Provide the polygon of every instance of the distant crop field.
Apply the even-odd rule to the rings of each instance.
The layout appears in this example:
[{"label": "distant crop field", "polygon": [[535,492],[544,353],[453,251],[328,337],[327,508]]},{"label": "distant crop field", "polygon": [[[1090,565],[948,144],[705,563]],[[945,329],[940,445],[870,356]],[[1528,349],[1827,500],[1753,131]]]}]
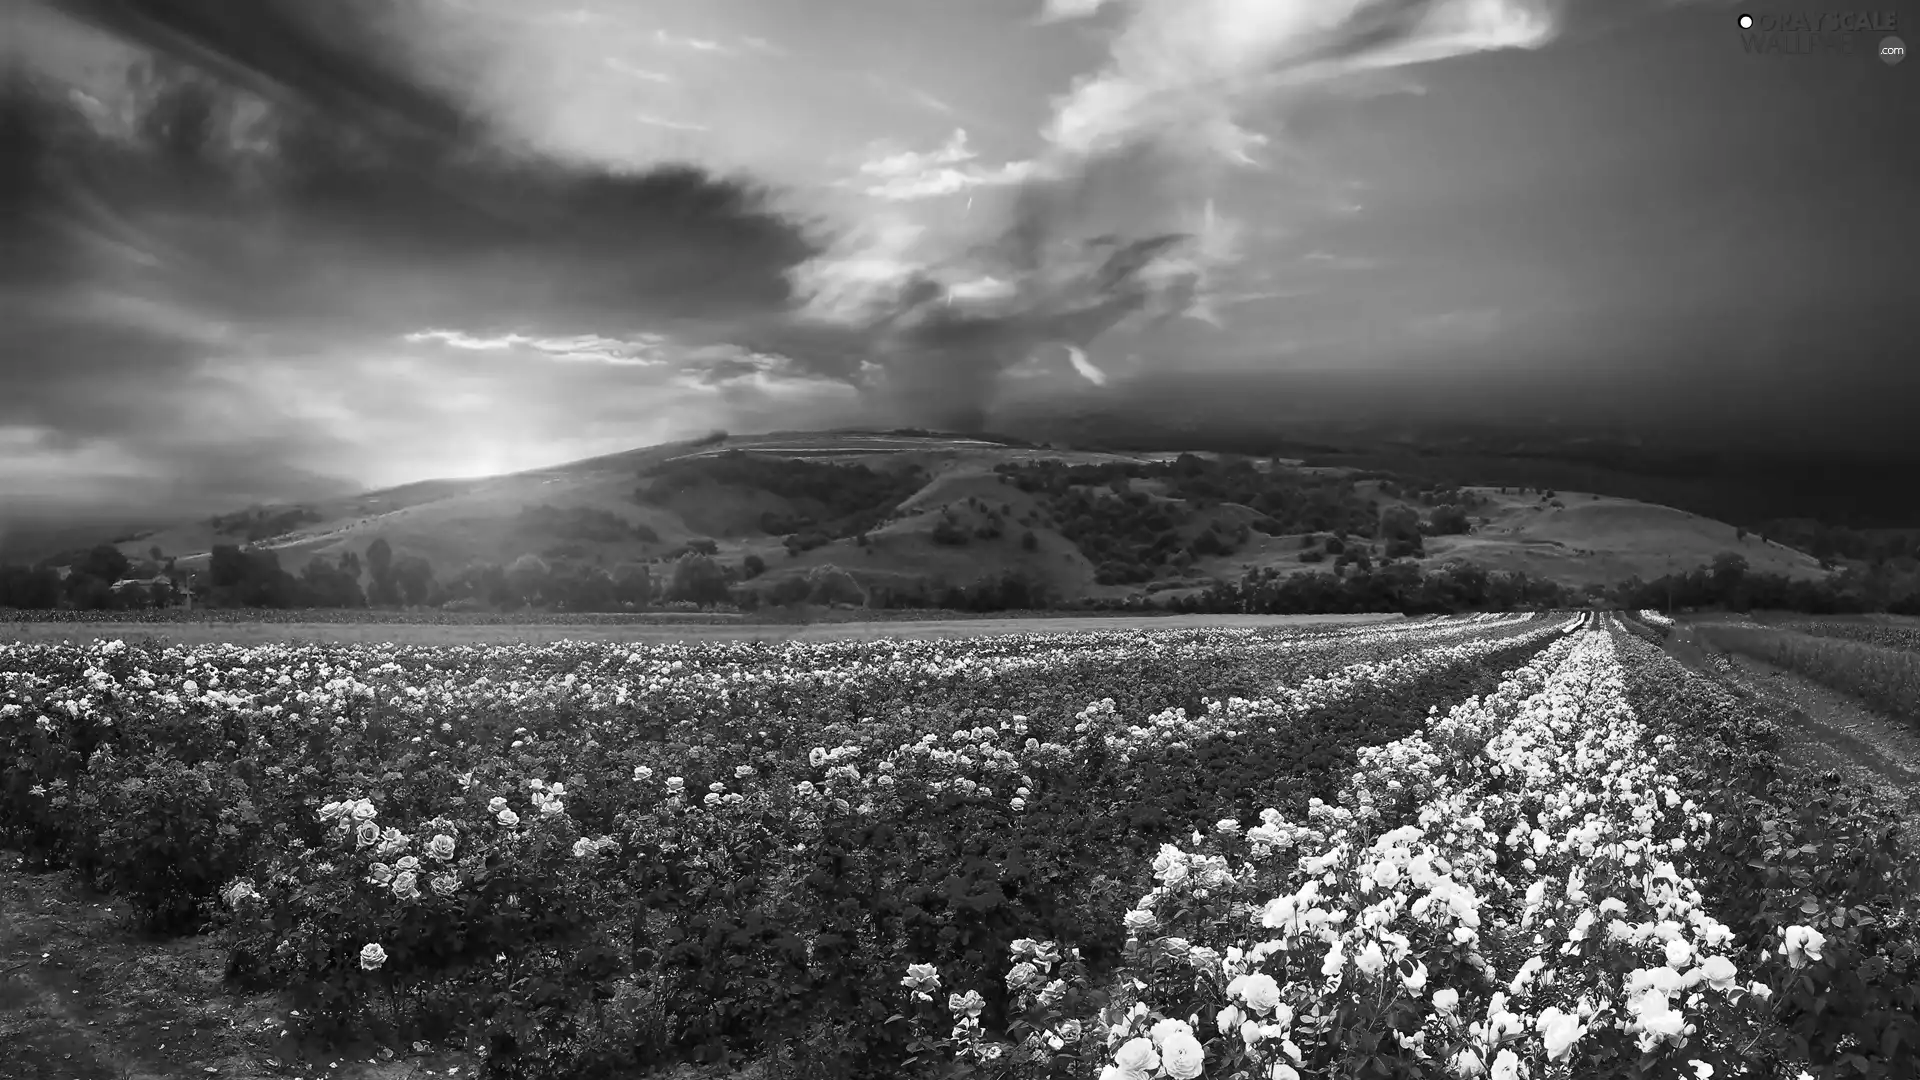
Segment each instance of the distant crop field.
[{"label": "distant crop field", "polygon": [[969,638],[1040,632],[1065,634],[1098,631],[1282,627],[1398,621],[1405,617],[1395,614],[1332,614],[1324,615],[1143,615],[887,620],[801,624],[751,623],[740,621],[701,623],[638,622],[620,623],[598,622],[455,623],[356,621],[260,621],[79,622],[15,621],[0,625],[0,641],[77,641],[156,638],[183,644],[261,644],[277,642],[436,645],[543,643],[566,641],[696,642],[701,641],[828,641],[841,640]]}]

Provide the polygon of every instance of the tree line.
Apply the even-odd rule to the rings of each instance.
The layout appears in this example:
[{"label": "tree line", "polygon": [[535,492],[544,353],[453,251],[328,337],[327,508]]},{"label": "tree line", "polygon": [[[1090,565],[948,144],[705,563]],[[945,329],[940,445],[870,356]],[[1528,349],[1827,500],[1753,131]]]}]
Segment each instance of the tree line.
[{"label": "tree line", "polygon": [[[1920,615],[1920,584],[1884,565],[1851,567],[1816,581],[1752,571],[1743,555],[1727,551],[1705,566],[1656,578],[1581,587],[1454,562],[1426,570],[1407,558],[1376,562],[1344,552],[1332,569],[1281,574],[1270,567],[1178,595],[1095,600],[1061,598],[1036,576],[1014,570],[966,584],[927,582],[865,586],[852,573],[830,565],[764,579],[766,564],[755,554],[733,565],[700,548],[658,565],[634,564],[613,568],[528,554],[504,565],[476,563],[442,578],[420,554],[396,556],[385,540],[375,540],[364,552],[312,558],[295,574],[281,568],[275,552],[224,545],[213,548],[205,583],[194,602],[210,607],[303,608],[433,607],[454,610],[638,611],[661,606],[764,608],[806,604],[970,611],[1150,609],[1190,613],[1300,613],[1395,612],[1425,614],[1599,606],[1669,610],[1712,608],[1785,610],[1819,614],[1879,612]],[[0,607],[35,610],[150,606],[157,599],[111,586],[130,575],[164,577],[168,568],[160,559],[137,564],[111,545],[100,545],[70,558],[64,578],[52,564],[0,566]]]}]

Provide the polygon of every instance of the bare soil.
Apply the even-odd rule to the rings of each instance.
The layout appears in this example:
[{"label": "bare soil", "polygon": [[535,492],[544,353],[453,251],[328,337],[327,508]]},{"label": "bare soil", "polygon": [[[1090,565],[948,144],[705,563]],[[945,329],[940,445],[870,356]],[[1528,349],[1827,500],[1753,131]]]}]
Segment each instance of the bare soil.
[{"label": "bare soil", "polygon": [[0,851],[0,1078],[7,1080],[209,1080],[423,1080],[427,1077],[473,1077],[479,1062],[465,1052],[427,1047],[424,1052],[357,1045],[334,1048],[302,1044],[285,1031],[289,1012],[275,994],[234,994],[223,983],[225,954],[212,936],[156,938],[129,929],[125,910],[107,896],[85,892],[64,873],[24,873],[15,852]]}]

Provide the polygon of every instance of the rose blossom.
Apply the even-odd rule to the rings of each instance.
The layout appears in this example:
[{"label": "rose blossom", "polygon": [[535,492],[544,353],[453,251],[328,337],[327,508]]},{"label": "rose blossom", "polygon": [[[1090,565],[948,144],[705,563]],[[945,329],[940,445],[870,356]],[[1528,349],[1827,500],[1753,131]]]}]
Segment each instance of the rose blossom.
[{"label": "rose blossom", "polygon": [[1204,1049],[1198,1040],[1189,1032],[1175,1032],[1164,1039],[1159,1048],[1162,1066],[1168,1075],[1176,1080],[1192,1080],[1201,1074],[1204,1063]]}]

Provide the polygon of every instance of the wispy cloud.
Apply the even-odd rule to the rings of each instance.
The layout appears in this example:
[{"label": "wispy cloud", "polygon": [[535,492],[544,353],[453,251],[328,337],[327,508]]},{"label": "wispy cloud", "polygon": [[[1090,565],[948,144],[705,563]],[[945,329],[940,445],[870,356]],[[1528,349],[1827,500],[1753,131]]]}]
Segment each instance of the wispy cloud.
[{"label": "wispy cloud", "polygon": [[957,107],[933,94],[917,88],[907,88],[908,96],[918,103],[933,111],[949,117],[960,115],[960,111]]},{"label": "wispy cloud", "polygon": [[1303,256],[1304,261],[1329,270],[1352,271],[1374,269],[1381,265],[1380,260],[1361,256],[1340,255],[1317,249]]},{"label": "wispy cloud", "polygon": [[448,329],[433,329],[405,334],[402,339],[410,343],[439,343],[453,348],[472,351],[530,350],[554,361],[609,364],[614,366],[655,367],[668,363],[659,353],[668,340],[661,335],[638,335],[624,339],[588,334],[565,336],[542,336],[514,333],[483,335]]},{"label": "wispy cloud", "polygon": [[631,119],[646,125],[672,130],[688,132],[705,132],[711,130],[708,126],[692,122],[680,121],[645,113],[634,113]]},{"label": "wispy cloud", "polygon": [[889,153],[862,164],[858,170],[868,181],[862,189],[868,195],[893,201],[909,201],[954,195],[976,187],[1010,185],[1030,178],[1035,173],[1032,161],[1014,161],[995,166],[981,164],[969,145],[966,130],[956,128],[946,142],[934,150],[925,152],[904,151]]},{"label": "wispy cloud", "polygon": [[675,34],[664,29],[656,29],[654,36],[655,43],[665,47],[715,55],[736,55],[736,50],[716,40]]},{"label": "wispy cloud", "polygon": [[645,81],[665,84],[675,81],[674,77],[667,73],[641,67],[621,58],[608,58],[604,63],[608,68],[621,74]]}]

